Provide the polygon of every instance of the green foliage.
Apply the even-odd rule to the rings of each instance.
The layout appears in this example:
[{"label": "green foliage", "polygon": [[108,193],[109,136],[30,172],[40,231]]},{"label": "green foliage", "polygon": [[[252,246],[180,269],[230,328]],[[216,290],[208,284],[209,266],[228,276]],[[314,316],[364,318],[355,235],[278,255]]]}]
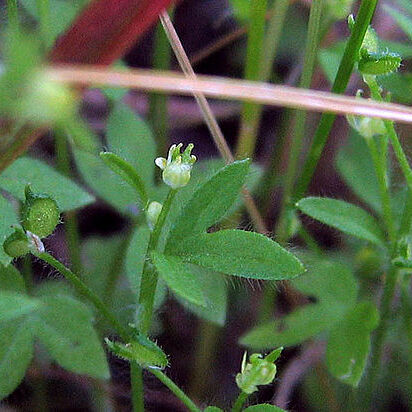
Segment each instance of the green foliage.
[{"label": "green foliage", "polygon": [[268,404],[260,404],[256,405],[250,406],[245,409],[244,408],[244,412],[285,412],[285,410],[278,407],[274,405]]},{"label": "green foliage", "polygon": [[3,322],[11,320],[27,314],[33,311],[38,308],[40,303],[35,299],[30,298],[23,295],[19,293],[4,291],[0,291],[0,322]]},{"label": "green foliage", "polygon": [[398,54],[386,52],[382,52],[380,53],[369,53],[363,54],[358,64],[358,70],[364,75],[385,75],[394,72],[398,70],[401,64],[402,58]]},{"label": "green foliage", "polygon": [[296,205],[302,212],[323,223],[333,227],[345,233],[371,242],[382,247],[384,244],[384,237],[383,233],[375,219],[363,209],[343,201],[329,198],[308,197],[299,201]]},{"label": "green foliage", "polygon": [[192,273],[189,266],[179,258],[174,256],[166,256],[152,251],[152,258],[159,275],[165,282],[170,289],[178,295],[192,303],[202,306],[206,306],[206,302],[200,285],[196,282],[196,278]]},{"label": "green foliage", "polygon": [[186,264],[190,269],[191,274],[196,278],[196,282],[199,286],[204,297],[206,306],[202,306],[195,303],[194,304],[176,295],[177,298],[180,303],[191,312],[203,319],[221,326],[225,325],[227,305],[227,283],[223,274],[216,272],[194,265]]},{"label": "green foliage", "polygon": [[[385,5],[384,8],[395,21],[398,25],[407,35],[410,39],[412,42],[412,18],[399,11],[388,5]],[[409,7],[409,12],[412,13],[412,9],[411,11],[410,6],[406,2],[402,3],[405,4],[407,8],[408,7]]]},{"label": "green foliage", "polygon": [[296,257],[267,237],[257,233],[238,230],[221,230],[214,233],[197,235],[186,238],[176,245],[170,245],[167,251],[177,255],[184,261],[196,264],[214,270],[233,275],[258,279],[278,280],[292,278],[304,272],[303,266]]},{"label": "green foliage", "polygon": [[62,212],[79,208],[93,202],[94,198],[71,180],[57,172],[52,168],[39,160],[27,157],[21,157],[14,162],[4,171],[0,174],[0,187],[22,201],[25,201],[25,188],[29,183],[32,191],[36,193],[45,193],[52,197],[56,201],[59,208]]},{"label": "green foliage", "polygon": [[18,225],[18,219],[16,214],[11,204],[4,198],[0,194],[0,213],[1,217],[0,222],[0,240],[2,247],[0,247],[0,264],[5,265],[9,263],[12,258],[4,251],[3,244],[7,237],[11,235],[14,231],[12,225]]},{"label": "green foliage", "polygon": [[304,276],[292,281],[293,286],[305,294],[316,297],[316,303],[304,305],[281,319],[267,322],[254,328],[241,338],[240,343],[249,347],[262,350],[282,345],[286,346],[295,345],[317,335],[323,331],[328,330],[344,315],[345,311],[355,303],[357,292],[357,286],[353,275],[347,267],[338,262],[323,262],[307,263],[308,271]]},{"label": "green foliage", "polygon": [[351,133],[348,142],[339,151],[336,162],[337,168],[346,183],[353,191],[356,195],[370,206],[377,212],[381,212],[381,205],[378,184],[371,156],[367,144],[364,139],[360,137],[356,132]]},{"label": "green foliage", "polygon": [[248,173],[250,161],[245,160],[232,163],[224,167],[197,189],[193,196],[183,209],[180,215],[175,221],[171,230],[166,248],[167,251],[176,244],[182,241],[185,237],[204,232],[211,226],[222,218],[235,201]]},{"label": "green foliage", "polygon": [[135,340],[126,344],[122,344],[117,342],[114,342],[106,338],[105,341],[110,350],[117,356],[123,359],[125,359],[131,362],[136,362],[143,367],[158,367],[165,368],[168,364],[168,359],[164,352],[153,342],[142,335],[137,335]]},{"label": "green foliage", "polygon": [[379,315],[374,304],[367,302],[360,302],[347,312],[345,316],[331,331],[329,336],[326,357],[326,362],[331,373],[340,380],[353,386],[357,386],[363,374],[366,364],[370,349],[370,334],[377,326],[379,322]]},{"label": "green foliage", "polygon": [[58,296],[54,297],[44,297],[42,300],[42,305],[39,310],[35,312],[31,321],[31,326],[34,330],[35,335],[48,350],[51,356],[64,368],[70,371],[91,376],[93,377],[106,379],[110,376],[105,354],[101,345],[98,337],[91,324],[93,318],[91,312],[83,304],[68,296]]}]

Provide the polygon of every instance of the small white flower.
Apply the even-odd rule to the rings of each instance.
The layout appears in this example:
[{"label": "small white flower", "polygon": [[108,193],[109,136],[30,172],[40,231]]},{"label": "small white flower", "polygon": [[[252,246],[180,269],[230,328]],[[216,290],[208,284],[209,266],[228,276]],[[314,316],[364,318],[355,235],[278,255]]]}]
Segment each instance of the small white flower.
[{"label": "small white flower", "polygon": [[178,145],[172,145],[169,150],[167,159],[160,157],[155,160],[155,164],[161,169],[163,170],[162,177],[164,182],[173,189],[177,189],[186,186],[190,179],[191,169],[196,161],[196,157],[190,153],[195,145],[189,144],[186,148],[183,153],[181,153],[182,143]]}]

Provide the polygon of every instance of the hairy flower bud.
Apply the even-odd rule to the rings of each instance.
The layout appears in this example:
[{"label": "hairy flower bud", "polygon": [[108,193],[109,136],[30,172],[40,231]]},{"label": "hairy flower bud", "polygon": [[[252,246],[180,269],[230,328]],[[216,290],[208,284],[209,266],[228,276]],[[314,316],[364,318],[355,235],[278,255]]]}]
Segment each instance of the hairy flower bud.
[{"label": "hairy flower bud", "polygon": [[6,239],[3,244],[3,248],[7,255],[13,258],[24,256],[30,252],[30,244],[26,234],[21,228],[16,228],[14,232],[9,236]]},{"label": "hairy flower bud", "polygon": [[162,204],[156,201],[152,201],[149,205],[146,211],[147,220],[149,226],[152,230],[155,226],[162,209]]},{"label": "hairy flower bud", "polygon": [[25,191],[26,199],[22,207],[21,214],[22,227],[27,231],[29,231],[41,238],[46,237],[52,233],[59,222],[60,214],[57,204],[53,198],[43,194],[34,194],[31,190],[29,186],[27,186]]}]

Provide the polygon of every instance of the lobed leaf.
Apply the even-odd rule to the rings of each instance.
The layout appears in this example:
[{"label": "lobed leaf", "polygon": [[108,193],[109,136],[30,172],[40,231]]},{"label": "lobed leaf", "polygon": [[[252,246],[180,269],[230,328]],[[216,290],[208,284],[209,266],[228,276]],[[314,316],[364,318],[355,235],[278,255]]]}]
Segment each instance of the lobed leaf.
[{"label": "lobed leaf", "polygon": [[24,280],[20,273],[13,265],[9,265],[5,266],[0,263],[0,290],[3,291],[15,292],[23,294],[27,291],[26,290]]},{"label": "lobed leaf", "polygon": [[42,298],[43,305],[32,318],[34,331],[36,336],[47,349],[52,357],[64,368],[75,373],[84,374],[94,377],[106,379],[110,376],[107,362],[104,351],[97,335],[91,324],[92,320],[92,315],[86,306],[70,297],[61,295],[54,297],[47,296]]},{"label": "lobed leaf", "polygon": [[58,204],[60,211],[64,211],[71,210],[82,207],[94,201],[93,197],[73,181],[62,175],[46,164],[39,160],[27,157],[21,157],[14,162],[5,170],[0,174],[0,188],[9,192],[14,196],[23,201],[25,199],[24,192],[26,185],[31,184],[32,192],[44,193],[50,195]]},{"label": "lobed leaf", "polygon": [[365,369],[366,364],[370,349],[370,334],[377,326],[379,322],[379,315],[376,306],[370,302],[360,302],[348,312],[342,320],[331,330],[327,345],[326,360],[329,370],[336,378],[346,383],[357,387]]},{"label": "lobed leaf", "polygon": [[38,300],[31,298],[25,294],[14,292],[0,290],[0,323],[8,321],[19,317],[27,314],[39,308],[40,304]]},{"label": "lobed leaf", "polygon": [[257,233],[238,230],[222,230],[211,234],[201,234],[189,237],[177,244],[169,247],[173,253],[181,257],[183,261],[196,264],[207,268],[232,275],[257,279],[276,280],[289,279],[303,273],[304,269],[303,265],[295,256],[267,237]]},{"label": "lobed leaf", "polygon": [[361,239],[367,240],[383,248],[385,240],[384,235],[382,231],[374,218],[364,210],[356,206],[343,201],[329,198],[312,197],[308,197],[299,201],[296,205],[302,212],[321,222],[333,227],[347,234],[355,236]]}]

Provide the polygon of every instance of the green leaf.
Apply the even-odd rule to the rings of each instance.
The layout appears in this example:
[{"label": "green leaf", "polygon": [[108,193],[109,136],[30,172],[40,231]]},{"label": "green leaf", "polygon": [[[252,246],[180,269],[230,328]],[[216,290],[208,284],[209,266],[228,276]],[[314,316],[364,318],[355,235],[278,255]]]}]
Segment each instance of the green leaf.
[{"label": "green leaf", "polygon": [[117,342],[114,342],[106,338],[105,341],[110,350],[117,356],[121,358],[132,362],[136,362],[143,367],[158,367],[165,368],[168,364],[168,360],[166,354],[153,342],[143,335],[140,334],[136,336],[137,340],[130,342],[125,345]]},{"label": "green leaf", "polygon": [[214,406],[210,406],[206,407],[206,409],[204,409],[204,412],[224,412],[221,408]]},{"label": "green leaf", "polygon": [[254,328],[241,338],[240,344],[257,349],[267,349],[282,345],[287,346],[298,344],[331,328],[340,320],[356,300],[357,292],[357,283],[352,273],[346,266],[334,261],[304,262],[308,269],[308,273],[292,281],[292,285],[305,294],[316,298],[317,303],[304,305],[282,318],[267,322]]},{"label": "green leaf", "polygon": [[389,74],[398,70],[402,62],[402,58],[396,53],[383,52],[381,53],[371,53],[363,54],[358,64],[358,70],[364,75],[384,75]]},{"label": "green leaf", "polygon": [[379,77],[379,84],[386,90],[390,92],[396,102],[406,104],[410,104],[412,101],[412,73],[393,73],[386,76]]},{"label": "green leaf", "polygon": [[5,291],[0,291],[0,322],[4,322],[27,314],[39,308],[39,301],[35,299],[28,297],[27,295],[15,292]]},{"label": "green leaf", "polygon": [[381,204],[378,184],[371,156],[367,144],[363,138],[353,131],[350,136],[347,144],[340,149],[337,158],[337,167],[346,184],[350,187],[357,196],[364,201],[376,211],[381,213]]},{"label": "green leaf", "polygon": [[173,292],[192,303],[197,304],[202,306],[206,306],[206,302],[200,285],[196,281],[196,277],[190,272],[190,266],[186,265],[182,260],[175,256],[167,256],[156,252],[152,252],[152,257],[154,265],[155,265],[159,275]]},{"label": "green leaf", "polygon": [[289,279],[303,273],[304,267],[295,256],[267,237],[257,233],[238,230],[222,230],[214,233],[196,235],[185,239],[173,248],[173,253],[181,257],[184,261],[232,275],[257,279],[276,280]]},{"label": "green leaf", "polygon": [[[19,221],[14,209],[10,203],[4,197],[0,195],[0,217],[1,215],[0,224],[0,264],[6,265],[13,259],[6,254],[3,248],[3,244],[7,237],[14,232],[12,225],[18,225]],[[0,174],[0,181],[2,176]]]},{"label": "green leaf", "polygon": [[251,406],[244,409],[244,412],[286,412],[285,410],[278,407],[274,405],[268,404],[259,404],[257,405]]},{"label": "green leaf", "polygon": [[12,265],[2,266],[4,265],[0,264],[0,290],[3,291],[15,292],[24,294],[26,292],[25,283],[23,278],[19,271]]},{"label": "green leaf", "polygon": [[33,338],[29,320],[18,322],[13,321],[1,322],[0,325],[0,400],[3,399],[14,391],[23,379],[26,371],[32,360],[33,356]]},{"label": "green leaf", "polygon": [[169,236],[166,250],[180,242],[186,237],[203,232],[222,218],[235,201],[248,173],[250,160],[244,160],[235,162],[224,167],[207,181],[195,192],[193,196],[183,209],[180,215],[176,220]]},{"label": "green leaf", "polygon": [[356,387],[359,383],[365,368],[370,349],[370,334],[377,326],[379,322],[379,315],[375,305],[370,302],[360,302],[352,309],[345,316],[330,333],[327,349],[326,360],[330,373],[340,380],[346,383]]},{"label": "green leaf", "polygon": [[66,211],[82,207],[94,201],[94,198],[71,180],[57,172],[52,168],[39,160],[27,157],[21,157],[11,164],[0,176],[0,187],[9,192],[14,196],[23,201],[25,199],[24,192],[26,185],[30,183],[32,191],[50,195],[58,204],[60,211]]},{"label": "green leaf", "polygon": [[379,246],[384,247],[385,238],[382,231],[373,217],[364,210],[356,206],[343,201],[329,198],[309,197],[299,201],[296,205],[302,212],[321,222],[333,227],[347,234],[352,235],[364,240],[367,240]]},{"label": "green leaf", "polygon": [[412,18],[411,18],[403,13],[401,13],[395,9],[387,5],[384,5],[384,8],[388,13],[395,21],[402,30],[406,33],[408,37],[412,40]]},{"label": "green leaf", "polygon": [[101,152],[100,155],[101,158],[110,169],[120,176],[124,180],[132,186],[137,192],[140,198],[140,208],[143,209],[146,205],[148,201],[146,190],[144,183],[133,167],[128,163],[114,153],[106,152]]},{"label": "green leaf", "polygon": [[154,162],[156,155],[156,146],[150,129],[145,121],[144,121],[127,106],[123,102],[118,102],[114,107],[108,119],[106,135],[110,150],[131,164],[136,170],[138,174],[147,185],[153,184],[154,168]]},{"label": "green leaf", "polygon": [[186,264],[190,266],[190,271],[195,278],[203,293],[206,303],[206,307],[191,303],[184,299],[176,295],[177,300],[187,309],[199,317],[215,324],[222,326],[225,325],[227,304],[227,285],[223,274],[216,272],[194,265]]},{"label": "green leaf", "polygon": [[90,153],[73,147],[73,152],[77,167],[83,178],[87,184],[96,194],[121,213],[130,212],[137,200],[136,191],[128,185],[126,185],[122,179],[108,168],[99,156]]},{"label": "green leaf", "polygon": [[[140,290],[140,284],[150,236],[150,229],[146,226],[141,226],[134,231],[127,250],[125,259],[126,273],[128,279],[135,296],[135,302],[139,298]],[[156,289],[154,304],[154,308],[159,308],[162,304],[166,296],[166,289],[163,281],[159,279]]]},{"label": "green leaf", "polygon": [[46,297],[42,298],[43,304],[41,308],[32,319],[35,330],[35,335],[48,350],[52,357],[64,368],[75,373],[84,374],[94,377],[107,379],[110,375],[106,358],[98,337],[92,326],[92,315],[88,308],[81,303],[67,296],[58,296],[56,297]]}]

